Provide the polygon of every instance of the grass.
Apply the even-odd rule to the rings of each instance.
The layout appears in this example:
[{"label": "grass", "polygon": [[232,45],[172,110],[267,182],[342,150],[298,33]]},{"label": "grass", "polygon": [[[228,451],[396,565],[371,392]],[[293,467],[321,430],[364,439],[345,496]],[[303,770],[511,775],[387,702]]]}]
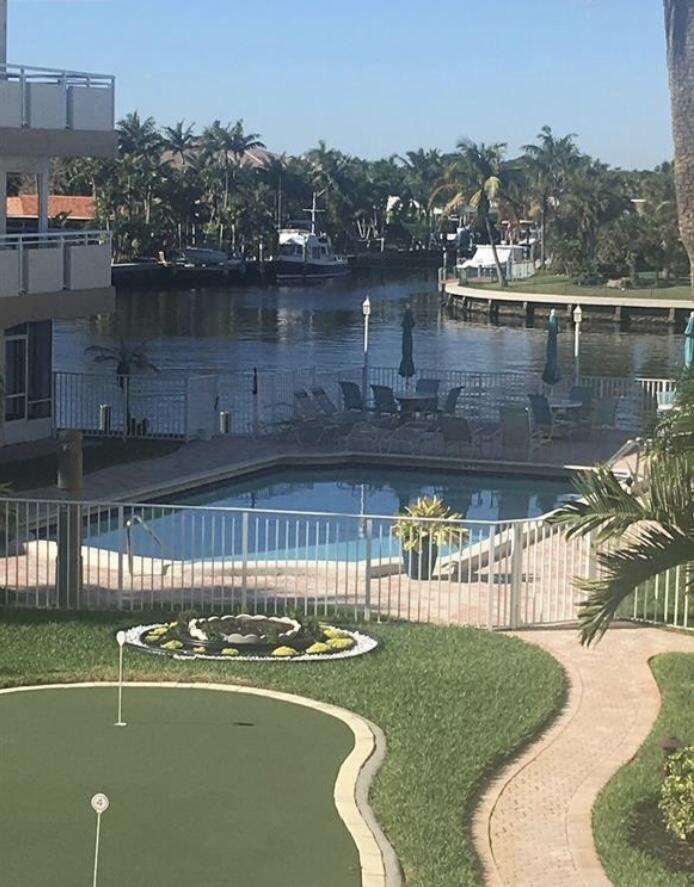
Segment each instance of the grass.
[{"label": "grass", "polygon": [[[382,624],[369,627],[382,644],[377,652],[349,661],[304,665],[233,663],[185,663],[130,651],[127,656],[128,677],[138,679],[231,681],[259,685],[309,696],[353,710],[378,724],[386,733],[389,753],[371,794],[375,812],[402,861],[408,884],[420,887],[465,887],[483,884],[470,836],[470,817],[481,788],[494,770],[552,719],[566,698],[563,669],[548,654],[517,639],[469,628]],[[147,614],[76,615],[0,610],[0,685],[12,685],[115,678],[114,630],[147,618]],[[183,749],[181,762],[191,752]]]},{"label": "grass", "polygon": [[[519,292],[542,294],[581,296],[595,296],[615,299],[620,296],[652,299],[667,299],[692,301],[692,290],[689,281],[676,281],[669,283],[662,281],[660,286],[656,287],[653,275],[644,274],[640,275],[642,284],[640,288],[623,291],[602,286],[581,286],[565,275],[539,273],[529,279],[520,281],[509,281],[508,290]],[[476,283],[467,285],[482,288],[499,289],[495,279],[488,283],[480,284]]]},{"label": "grass", "polygon": [[[114,465],[136,462],[167,455],[176,451],[181,445],[180,441],[157,440],[123,440],[113,440],[85,442],[83,453],[83,468],[86,475]],[[13,462],[0,463],[0,483],[10,483],[14,491],[19,492],[56,484],[57,473],[57,453],[51,453]]]},{"label": "grass", "polygon": [[302,707],[253,696],[178,689],[139,688],[127,692],[128,728],[113,728],[115,693],[107,688],[37,691],[0,697],[3,719],[2,794],[13,803],[2,805],[0,845],[4,883],[35,887],[51,884],[76,885],[88,880],[95,818],[88,801],[97,790],[104,791],[112,802],[102,824],[99,886],[106,887],[128,884],[198,884],[210,887],[232,884],[287,884],[341,887],[357,887],[360,883],[358,853],[332,802],[336,774],[354,744],[350,729],[336,719]]},{"label": "grass", "polygon": [[694,847],[678,840],[666,831],[657,807],[663,772],[663,757],[660,744],[664,738],[675,736],[685,744],[694,745],[694,655],[674,653],[657,656],[652,663],[652,669],[658,683],[662,699],[661,709],[650,735],[633,760],[615,775],[599,795],[593,811],[593,829],[597,848],[608,875],[617,887],[690,887],[694,882]]}]

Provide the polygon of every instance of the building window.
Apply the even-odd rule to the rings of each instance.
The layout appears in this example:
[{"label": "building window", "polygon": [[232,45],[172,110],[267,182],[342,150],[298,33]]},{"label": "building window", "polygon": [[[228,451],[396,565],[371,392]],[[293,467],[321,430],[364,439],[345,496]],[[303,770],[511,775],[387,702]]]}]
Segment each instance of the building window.
[{"label": "building window", "polygon": [[42,419],[51,417],[52,407],[52,321],[26,324],[6,330],[5,335],[5,420],[9,422],[24,419]]}]

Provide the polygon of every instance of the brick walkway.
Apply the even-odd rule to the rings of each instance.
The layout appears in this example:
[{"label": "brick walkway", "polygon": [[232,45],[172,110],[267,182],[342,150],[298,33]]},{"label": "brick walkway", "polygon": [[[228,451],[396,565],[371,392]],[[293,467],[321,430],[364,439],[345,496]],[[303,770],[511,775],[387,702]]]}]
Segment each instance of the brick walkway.
[{"label": "brick walkway", "polygon": [[694,653],[694,637],[647,627],[621,626],[611,629],[600,643],[588,650],[579,646],[575,629],[542,630],[519,633],[523,640],[539,645],[558,659],[566,670],[569,683],[569,697],[564,712],[543,737],[503,771],[484,793],[473,824],[475,842],[483,862],[488,887],[605,887],[610,884],[597,857],[592,838],[591,813],[594,800],[611,775],[632,757],[648,734],[659,709],[660,696],[647,660],[658,653],[677,651]]}]

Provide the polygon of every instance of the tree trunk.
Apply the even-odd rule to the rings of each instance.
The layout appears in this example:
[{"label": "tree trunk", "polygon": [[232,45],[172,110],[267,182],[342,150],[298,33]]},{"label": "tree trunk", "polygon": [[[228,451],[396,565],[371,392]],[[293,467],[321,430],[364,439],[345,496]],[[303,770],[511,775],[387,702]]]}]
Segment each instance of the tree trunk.
[{"label": "tree trunk", "polygon": [[496,268],[498,283],[503,289],[506,285],[506,279],[501,266],[495,242],[494,241],[490,223],[488,215],[485,219],[486,228],[492,250],[493,255]]},{"label": "tree trunk", "polygon": [[667,57],[671,95],[673,130],[675,150],[675,173],[679,222],[682,239],[690,260],[690,272],[694,291],[694,0],[664,0],[665,24],[667,43]]},{"label": "tree trunk", "polygon": [[546,211],[545,202],[543,199],[543,205],[541,211],[541,249],[540,264],[542,269],[545,269],[546,259]]}]

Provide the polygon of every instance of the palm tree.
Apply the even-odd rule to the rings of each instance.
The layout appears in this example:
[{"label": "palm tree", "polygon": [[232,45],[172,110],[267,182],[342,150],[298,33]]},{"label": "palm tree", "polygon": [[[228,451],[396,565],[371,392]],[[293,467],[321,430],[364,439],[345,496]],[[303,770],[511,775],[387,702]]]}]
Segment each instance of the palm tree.
[{"label": "palm tree", "polygon": [[673,129],[675,149],[675,172],[680,230],[685,247],[689,256],[693,290],[694,286],[694,0],[664,0],[665,24],[667,47],[667,58],[671,96]]},{"label": "palm tree", "polygon": [[85,354],[92,356],[95,363],[105,363],[115,365],[116,374],[121,378],[129,376],[139,371],[148,371],[159,372],[158,368],[150,359],[148,352],[148,343],[130,344],[122,336],[115,346],[92,345],[85,349]]},{"label": "palm tree", "polygon": [[457,144],[459,154],[452,162],[432,194],[431,203],[441,194],[452,194],[443,208],[444,215],[449,215],[467,204],[474,210],[478,223],[484,226],[493,254],[499,286],[506,287],[506,279],[500,263],[491,224],[491,208],[502,196],[506,173],[504,166],[505,143],[499,143],[488,145],[463,140]]},{"label": "palm tree", "polygon": [[192,158],[197,141],[194,129],[195,124],[185,125],[185,121],[177,121],[174,127],[164,127],[162,135],[162,139],[165,149],[169,151],[174,159],[179,158],[183,169]]},{"label": "palm tree", "polygon": [[560,138],[555,137],[550,126],[544,125],[537,137],[539,144],[530,144],[523,146],[530,179],[532,193],[536,202],[535,212],[540,216],[541,242],[541,267],[546,265],[546,226],[548,216],[558,204],[565,190],[566,184],[579,156],[575,141],[576,135],[572,132]]}]

